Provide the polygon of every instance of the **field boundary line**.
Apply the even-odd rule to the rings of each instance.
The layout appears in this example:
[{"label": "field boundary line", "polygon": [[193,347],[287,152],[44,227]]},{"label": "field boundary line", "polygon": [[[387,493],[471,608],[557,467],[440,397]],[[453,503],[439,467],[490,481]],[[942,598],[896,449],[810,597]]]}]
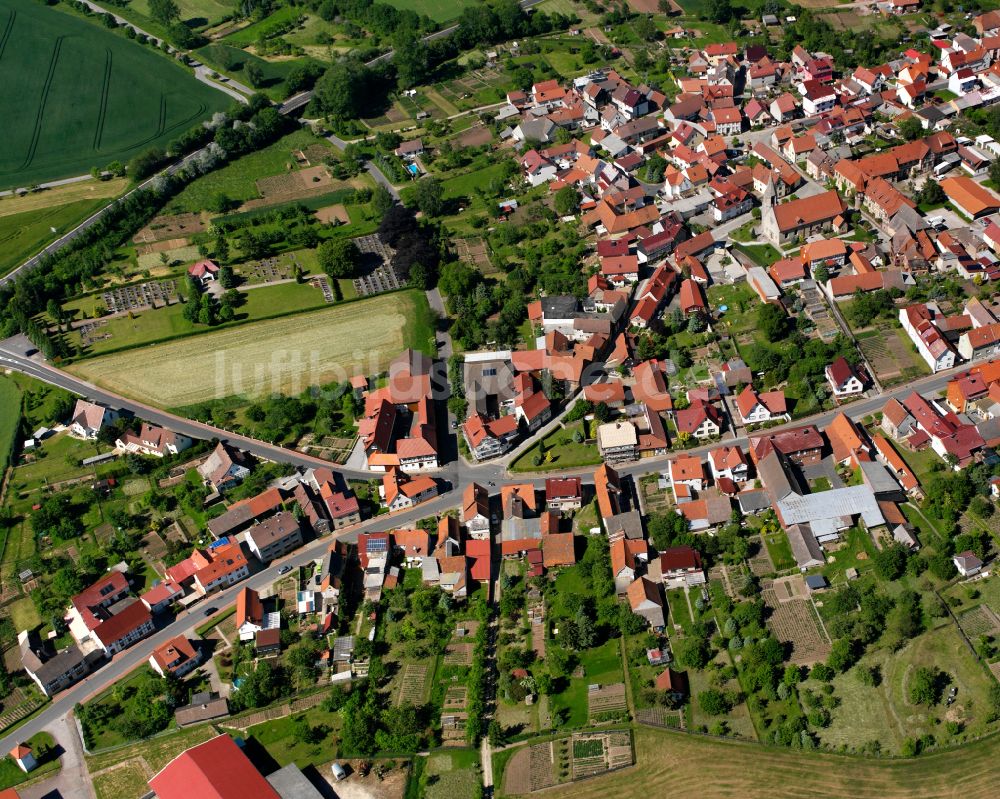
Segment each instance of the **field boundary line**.
[{"label": "field boundary line", "polygon": [[113,56],[111,48],[109,46],[106,50],[105,65],[100,104],[99,105],[97,123],[94,134],[93,147],[95,151],[99,151],[102,138],[108,104],[113,61]]},{"label": "field boundary line", "polygon": [[2,59],[4,52],[15,22],[17,14],[16,9],[11,9],[7,23],[3,33],[0,37],[0,59]]},{"label": "field boundary line", "polygon": [[25,159],[20,169],[25,169],[30,165],[34,158],[41,132],[42,123],[45,109],[58,62],[61,49],[65,36],[59,36],[56,41],[50,61],[48,72],[44,83],[35,122],[33,133]]}]

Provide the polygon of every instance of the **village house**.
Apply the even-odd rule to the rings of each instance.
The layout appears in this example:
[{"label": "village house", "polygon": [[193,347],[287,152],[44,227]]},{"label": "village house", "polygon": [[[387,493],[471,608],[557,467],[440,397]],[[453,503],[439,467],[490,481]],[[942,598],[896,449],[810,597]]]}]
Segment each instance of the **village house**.
[{"label": "village house", "polygon": [[844,357],[840,356],[832,363],[827,366],[825,370],[826,378],[836,398],[856,395],[862,393],[865,387],[864,383],[854,368]]},{"label": "village house", "polygon": [[280,512],[275,515],[250,527],[245,536],[248,547],[261,562],[266,564],[289,553],[303,544],[301,527],[292,513]]},{"label": "village house", "polygon": [[192,671],[201,661],[201,649],[196,649],[191,640],[183,635],[178,635],[154,649],[148,660],[150,667],[163,678],[169,674],[177,678],[182,678]]},{"label": "village house", "polygon": [[467,485],[463,491],[461,521],[470,537],[474,539],[488,539],[490,535],[491,520],[489,495],[487,489],[474,482]]},{"label": "village house", "polygon": [[222,492],[239,484],[250,472],[250,464],[244,453],[221,442],[204,462],[197,467],[198,474],[216,491]]},{"label": "village house", "polygon": [[700,554],[698,551],[688,546],[678,546],[665,549],[659,556],[659,563],[662,582],[670,588],[693,587],[706,584],[706,578]]},{"label": "village house", "polygon": [[112,424],[121,417],[118,411],[78,398],[70,419],[69,430],[70,434],[78,438],[89,440],[96,440],[101,429]]},{"label": "village house", "polygon": [[735,402],[743,423],[748,424],[758,424],[778,420],[788,421],[790,419],[787,409],[787,402],[783,391],[779,390],[757,393],[749,383],[737,396]]}]

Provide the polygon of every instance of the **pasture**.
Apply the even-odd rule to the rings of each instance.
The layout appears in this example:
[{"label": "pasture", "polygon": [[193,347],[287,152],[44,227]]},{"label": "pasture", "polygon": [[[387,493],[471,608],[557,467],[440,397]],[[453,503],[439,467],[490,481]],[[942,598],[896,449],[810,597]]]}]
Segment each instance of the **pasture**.
[{"label": "pasture", "polygon": [[0,85],[0,116],[8,120],[4,146],[0,151],[0,188],[20,186],[84,173],[115,160],[126,161],[152,146],[163,145],[200,120],[228,107],[232,101],[222,93],[198,82],[177,63],[92,23],[54,8],[24,0],[6,0],[0,8],[0,57],[5,65],[5,79]]},{"label": "pasture", "polygon": [[136,399],[165,407],[178,407],[232,395],[261,396],[276,392],[296,394],[308,387],[345,379],[354,374],[377,374],[386,368],[390,360],[408,346],[425,349],[430,345],[431,328],[425,296],[411,290],[348,303],[333,308],[244,325],[233,328],[87,360],[70,367],[75,374]]},{"label": "pasture", "polygon": [[849,796],[858,799],[936,799],[960,795],[965,799],[986,799],[995,795],[995,764],[1000,742],[995,736],[957,749],[908,760],[875,760],[824,754],[795,752],[785,749],[711,739],[640,727],[635,731],[636,768],[549,790],[546,796],[579,799],[603,799],[608,796],[696,795],[705,799],[838,799]]}]

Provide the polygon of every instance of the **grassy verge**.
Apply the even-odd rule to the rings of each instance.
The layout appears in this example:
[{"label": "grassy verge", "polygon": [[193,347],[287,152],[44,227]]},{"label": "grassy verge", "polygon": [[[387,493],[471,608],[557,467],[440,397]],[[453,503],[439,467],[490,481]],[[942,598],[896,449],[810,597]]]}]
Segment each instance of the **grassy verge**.
[{"label": "grassy verge", "polygon": [[4,474],[12,456],[17,431],[19,426],[21,406],[21,394],[16,383],[0,376],[0,477]]}]

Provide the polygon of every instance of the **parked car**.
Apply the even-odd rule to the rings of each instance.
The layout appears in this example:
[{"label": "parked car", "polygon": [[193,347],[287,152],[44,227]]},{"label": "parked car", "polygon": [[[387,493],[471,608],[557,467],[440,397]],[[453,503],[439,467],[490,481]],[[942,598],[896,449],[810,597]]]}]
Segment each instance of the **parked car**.
[{"label": "parked car", "polygon": [[288,565],[282,565],[278,570],[278,575],[284,575],[292,570],[292,566]]},{"label": "parked car", "polygon": [[211,606],[204,609],[203,615],[207,617],[212,615],[218,611],[218,608],[214,606]]}]

